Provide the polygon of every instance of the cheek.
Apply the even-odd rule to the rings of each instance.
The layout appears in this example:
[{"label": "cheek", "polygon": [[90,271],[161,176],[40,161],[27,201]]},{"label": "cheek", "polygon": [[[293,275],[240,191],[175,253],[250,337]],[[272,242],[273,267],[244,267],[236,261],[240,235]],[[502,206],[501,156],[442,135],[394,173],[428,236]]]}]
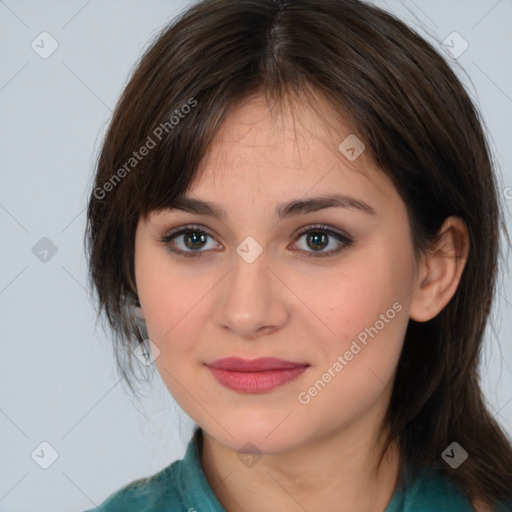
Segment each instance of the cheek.
[{"label": "cheek", "polygon": [[382,395],[392,388],[392,379],[398,362],[408,320],[407,309],[405,304],[406,292],[405,274],[400,271],[401,264],[381,254],[374,259],[350,267],[350,271],[339,274],[335,279],[315,284],[311,297],[319,311],[325,312],[322,318],[331,332],[325,330],[321,345],[323,354],[318,358],[316,368],[302,389],[301,404],[308,400],[314,410],[322,410],[321,414],[334,425],[358,416],[371,407]]},{"label": "cheek", "polygon": [[177,294],[170,293],[176,286],[176,280],[170,272],[162,255],[148,247],[142,246],[136,250],[135,263],[135,271],[138,294],[140,303],[143,310],[150,339],[160,345],[162,333],[170,329],[178,321],[174,317],[179,314],[177,308],[181,302],[177,300]]},{"label": "cheek", "polygon": [[354,392],[371,400],[391,379],[398,361],[408,321],[408,297],[411,280],[412,264],[406,253],[398,253],[390,244],[378,243],[348,262],[333,278],[310,281],[310,302],[315,310],[320,313],[324,324],[329,328],[322,337],[324,353],[314,377],[324,380],[330,377],[324,374],[342,356],[342,370],[337,373],[335,369],[331,371],[338,375],[330,393],[326,393],[323,400],[334,400],[337,404],[341,397],[346,397],[349,403]]},{"label": "cheek", "polygon": [[[171,258],[162,250],[155,251],[150,248],[141,248],[135,259],[135,271],[139,298],[144,314],[149,338],[164,352],[169,350],[169,344],[186,350],[186,338],[195,339],[195,330],[200,328],[198,318],[205,303],[205,298],[214,283],[208,273],[202,275],[198,272],[183,271],[182,267],[172,263]],[[181,339],[182,343],[176,341]]]},{"label": "cheek", "polygon": [[155,365],[165,385],[173,398],[185,412],[196,421],[201,417],[201,409],[196,407],[196,402],[190,398],[190,393],[196,385],[193,379],[195,374],[191,367],[191,361],[200,366],[197,356],[194,352],[195,345],[194,340],[200,339],[202,309],[205,305],[205,300],[201,300],[212,286],[209,278],[197,272],[185,272],[176,265],[171,265],[171,260],[165,252],[141,249],[135,260],[135,269],[139,299],[144,312],[148,335],[152,342],[158,347],[160,352],[155,361]]},{"label": "cheek", "polygon": [[[353,264],[349,262],[338,270],[327,273],[317,279],[302,280],[303,286],[297,290],[297,295],[307,298],[303,302],[320,317],[326,327],[326,335],[330,332],[333,343],[340,339],[349,340],[367,327],[371,326],[397,302],[405,309],[404,300],[407,294],[408,277],[407,265],[406,261],[397,261],[395,257],[388,256],[382,251],[374,251],[373,256],[359,257]],[[394,315],[392,310],[388,316]]]}]

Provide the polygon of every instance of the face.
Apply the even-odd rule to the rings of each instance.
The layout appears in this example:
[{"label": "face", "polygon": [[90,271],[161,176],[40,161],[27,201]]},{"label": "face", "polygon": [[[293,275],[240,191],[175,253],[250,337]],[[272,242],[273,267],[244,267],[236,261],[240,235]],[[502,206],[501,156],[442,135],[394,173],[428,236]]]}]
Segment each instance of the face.
[{"label": "face", "polygon": [[[351,162],[337,147],[351,132],[343,126],[336,134],[326,129],[322,116],[305,108],[295,117],[286,109],[275,119],[262,100],[256,96],[232,111],[213,141],[198,178],[185,197],[207,202],[224,211],[223,218],[204,209],[194,212],[178,209],[156,211],[139,220],[135,240],[135,271],[138,293],[150,340],[161,350],[155,364],[167,388],[184,411],[215,440],[236,451],[250,441],[263,453],[279,454],[330,435],[373,430],[387,409],[394,375],[409,318],[408,314],[416,273],[406,207],[389,180],[362,155]],[[227,369],[213,368],[216,360],[233,357],[245,359],[276,358],[282,361],[243,370],[227,361]],[[328,203],[310,201],[337,195],[353,199]]]}]

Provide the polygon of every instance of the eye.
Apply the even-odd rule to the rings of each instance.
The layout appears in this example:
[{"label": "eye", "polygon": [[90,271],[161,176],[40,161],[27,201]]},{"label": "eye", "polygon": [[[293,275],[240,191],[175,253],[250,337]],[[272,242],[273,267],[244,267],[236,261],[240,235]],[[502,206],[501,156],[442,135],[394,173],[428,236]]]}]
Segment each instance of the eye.
[{"label": "eye", "polygon": [[[180,255],[184,257],[201,257],[203,253],[216,247],[222,249],[222,244],[209,243],[209,239],[213,240],[213,236],[197,225],[187,225],[176,228],[163,236],[160,240],[172,252]],[[298,249],[303,252],[309,257],[324,257],[336,254],[344,249],[353,245],[353,241],[347,237],[323,225],[305,226],[300,229],[298,235],[299,240],[304,238],[306,246]],[[331,250],[324,251],[325,248],[334,245]],[[298,248],[292,248],[295,252]],[[307,249],[312,247],[312,251]]]},{"label": "eye", "polygon": [[[344,249],[353,245],[353,240],[323,225],[316,225],[312,226],[307,226],[299,230],[299,239],[304,239],[306,249],[300,248],[302,250],[306,253],[307,257],[324,257],[336,254]],[[330,250],[326,251],[322,250],[330,246],[335,246]],[[307,249],[312,247],[313,251]]]},{"label": "eye", "polygon": [[213,238],[208,232],[195,225],[187,225],[175,229],[163,236],[160,241],[166,245],[171,252],[177,253],[185,257],[200,257],[203,249],[211,250],[210,249],[214,248],[215,244],[208,246],[208,238]]}]

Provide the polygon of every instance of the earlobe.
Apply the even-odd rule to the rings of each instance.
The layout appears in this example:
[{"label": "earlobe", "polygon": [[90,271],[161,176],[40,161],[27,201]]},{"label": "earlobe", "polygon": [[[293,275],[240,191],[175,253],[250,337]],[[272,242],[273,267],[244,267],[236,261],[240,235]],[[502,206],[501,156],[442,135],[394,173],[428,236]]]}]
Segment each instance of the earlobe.
[{"label": "earlobe", "polygon": [[139,301],[137,301],[137,303],[132,306],[132,313],[135,318],[142,321],[145,321],[145,316]]},{"label": "earlobe", "polygon": [[456,291],[469,254],[469,234],[466,224],[461,218],[452,216],[446,219],[441,228],[439,241],[422,261],[413,293],[410,309],[410,318],[418,322],[425,322],[435,317],[449,302]]}]

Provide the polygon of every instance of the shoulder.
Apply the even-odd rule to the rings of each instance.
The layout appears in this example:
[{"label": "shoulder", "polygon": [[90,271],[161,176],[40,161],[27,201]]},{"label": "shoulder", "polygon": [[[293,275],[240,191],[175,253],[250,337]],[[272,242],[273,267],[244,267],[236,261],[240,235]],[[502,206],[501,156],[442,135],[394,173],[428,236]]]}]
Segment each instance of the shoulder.
[{"label": "shoulder", "polygon": [[85,512],[179,512],[186,511],[183,505],[180,493],[174,477],[175,471],[181,463],[181,461],[175,461],[169,466],[152,476],[135,480],[126,485],[109,496],[96,508]]},{"label": "shoulder", "polygon": [[461,488],[456,485],[447,477],[433,469],[425,469],[417,473],[411,484],[407,490],[404,510],[416,511],[425,510],[434,510],[446,512],[473,512],[474,510],[470,502]]},{"label": "shoulder", "polygon": [[491,507],[481,500],[470,500],[462,488],[455,483],[446,475],[432,468],[420,470],[414,475],[409,474],[406,478],[405,487],[401,490],[403,498],[403,511],[412,512],[423,512],[427,511],[446,512],[510,512],[512,508],[502,504],[495,508]]},{"label": "shoulder", "polygon": [[197,428],[188,445],[184,458],[175,461],[159,472],[150,477],[138,479],[133,481],[110,496],[95,509],[85,512],[193,512],[195,508],[191,504],[202,505],[202,509],[213,511],[223,511],[222,505],[218,501],[207,481],[201,466],[200,457],[200,452],[202,445],[202,434],[201,429]]}]

